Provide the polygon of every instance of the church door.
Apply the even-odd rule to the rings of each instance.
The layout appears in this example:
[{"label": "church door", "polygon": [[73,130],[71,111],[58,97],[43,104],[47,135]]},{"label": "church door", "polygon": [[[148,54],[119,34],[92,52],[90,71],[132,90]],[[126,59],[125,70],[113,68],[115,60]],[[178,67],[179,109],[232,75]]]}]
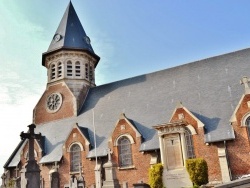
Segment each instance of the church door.
[{"label": "church door", "polygon": [[180,136],[177,132],[177,134],[173,134],[169,135],[165,138],[165,149],[167,160],[167,167],[169,170],[183,167],[182,149],[181,146]]}]

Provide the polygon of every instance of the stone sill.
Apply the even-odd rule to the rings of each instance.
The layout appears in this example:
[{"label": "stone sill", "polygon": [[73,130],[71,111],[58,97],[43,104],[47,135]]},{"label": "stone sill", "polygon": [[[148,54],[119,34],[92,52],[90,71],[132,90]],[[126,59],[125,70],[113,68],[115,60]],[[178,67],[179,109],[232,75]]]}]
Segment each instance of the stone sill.
[{"label": "stone sill", "polygon": [[133,166],[123,167],[118,167],[119,170],[124,170],[135,169],[135,168],[134,164]]},{"label": "stone sill", "polygon": [[71,172],[68,174],[72,175],[79,174],[81,172]]}]

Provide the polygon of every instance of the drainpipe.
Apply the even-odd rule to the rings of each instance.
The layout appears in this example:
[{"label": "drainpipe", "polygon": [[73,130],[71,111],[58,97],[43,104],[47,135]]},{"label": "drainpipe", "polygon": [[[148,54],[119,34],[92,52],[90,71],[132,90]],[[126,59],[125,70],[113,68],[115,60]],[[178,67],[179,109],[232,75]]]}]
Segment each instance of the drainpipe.
[{"label": "drainpipe", "polygon": [[226,156],[227,165],[229,173],[230,181],[232,181],[232,176],[230,167],[230,163],[229,158],[227,152],[227,144],[225,140],[224,139],[224,144]]}]

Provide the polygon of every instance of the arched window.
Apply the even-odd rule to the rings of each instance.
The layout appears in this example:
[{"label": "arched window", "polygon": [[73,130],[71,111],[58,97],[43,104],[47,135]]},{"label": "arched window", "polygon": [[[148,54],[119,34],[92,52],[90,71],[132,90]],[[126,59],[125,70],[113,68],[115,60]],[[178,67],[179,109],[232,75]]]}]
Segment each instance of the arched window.
[{"label": "arched window", "polygon": [[62,77],[62,63],[60,61],[57,66],[57,70],[58,74],[57,73],[58,76],[59,77],[57,78]]},{"label": "arched window", "polygon": [[123,137],[119,138],[118,143],[119,160],[119,166],[122,167],[127,167],[132,166],[133,162],[132,164],[132,159],[131,144],[130,139],[125,136],[121,136]]},{"label": "arched window", "polygon": [[248,136],[250,140],[250,115],[246,120],[245,125],[247,126]]},{"label": "arched window", "polygon": [[70,165],[71,163],[70,171],[73,172],[78,172],[80,170],[81,162],[81,147],[77,144],[73,144],[70,149]]},{"label": "arched window", "polygon": [[89,68],[89,73],[90,81],[93,81],[93,69],[91,65]]},{"label": "arched window", "polygon": [[69,61],[67,63],[67,76],[72,76],[72,63],[73,62]]},{"label": "arched window", "polygon": [[80,63],[78,60],[75,64],[75,75],[76,77],[80,77],[81,75],[81,68],[80,70],[81,66],[80,68]]},{"label": "arched window", "polygon": [[52,64],[51,66],[51,70],[50,79],[52,80],[56,78],[55,72],[56,66],[55,68],[55,64]]},{"label": "arched window", "polygon": [[189,129],[187,128],[185,128],[185,135],[186,147],[187,157],[188,159],[195,158],[194,150],[193,146],[192,135]]},{"label": "arched window", "polygon": [[89,70],[87,62],[85,65],[85,78],[88,79],[89,77]]}]

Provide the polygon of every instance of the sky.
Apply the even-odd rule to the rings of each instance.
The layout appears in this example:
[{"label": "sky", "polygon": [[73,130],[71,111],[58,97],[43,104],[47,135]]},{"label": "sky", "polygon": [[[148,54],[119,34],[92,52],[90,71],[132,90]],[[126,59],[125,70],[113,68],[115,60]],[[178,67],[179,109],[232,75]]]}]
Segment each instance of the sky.
[{"label": "sky", "polygon": [[[230,0],[208,1],[195,0],[191,1],[173,0],[99,0],[71,0],[86,32],[90,38],[92,46],[95,52],[101,59],[96,69],[96,84],[100,85],[152,72],[227,53],[250,47],[250,18],[249,14],[250,0]],[[47,79],[47,69],[41,65],[42,53],[46,52],[67,6],[70,0],[0,0],[0,131],[0,176],[3,172],[3,166],[19,142],[21,131],[28,131],[27,126],[32,123],[32,111],[46,87]]]}]

